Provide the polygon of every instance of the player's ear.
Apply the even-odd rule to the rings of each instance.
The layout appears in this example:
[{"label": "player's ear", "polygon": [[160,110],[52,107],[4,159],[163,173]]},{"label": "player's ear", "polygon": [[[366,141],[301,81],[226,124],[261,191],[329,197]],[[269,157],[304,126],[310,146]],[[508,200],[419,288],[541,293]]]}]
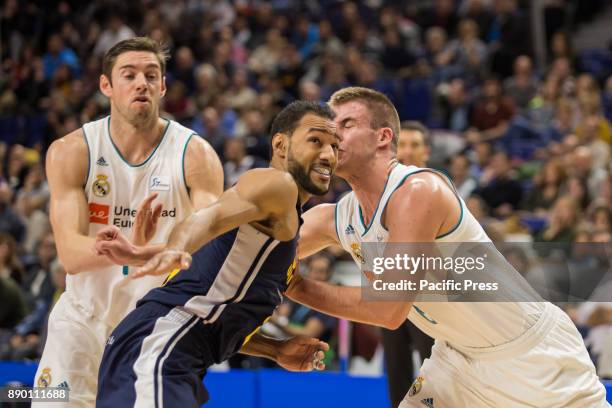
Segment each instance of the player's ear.
[{"label": "player's ear", "polygon": [[288,138],[286,134],[278,132],[274,135],[272,139],[272,143],[273,155],[277,155],[279,158],[284,159],[286,158],[288,146]]},{"label": "player's ear", "polygon": [[166,76],[162,76],[161,92],[161,97],[163,98],[165,96],[167,88],[166,85]]},{"label": "player's ear", "polygon": [[394,134],[392,129],[387,127],[386,127],[379,129],[378,136],[378,141],[380,146],[389,145],[389,146],[393,143]]},{"label": "player's ear", "polygon": [[106,97],[110,98],[112,95],[112,84],[110,80],[105,74],[101,74],[99,80],[99,87],[101,91]]}]

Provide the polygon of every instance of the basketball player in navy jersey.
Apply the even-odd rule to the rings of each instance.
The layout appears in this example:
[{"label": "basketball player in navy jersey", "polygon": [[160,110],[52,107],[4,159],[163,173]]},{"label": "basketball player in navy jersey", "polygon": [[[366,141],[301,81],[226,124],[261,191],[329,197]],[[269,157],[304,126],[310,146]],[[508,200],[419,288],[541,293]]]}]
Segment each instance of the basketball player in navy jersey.
[{"label": "basketball player in navy jersey", "polygon": [[[164,285],[149,292],[109,337],[99,372],[97,407],[199,406],[209,398],[201,380],[209,366],[223,361],[239,350],[247,354],[271,358],[290,370],[311,370],[315,364],[320,367],[321,350],[325,350],[327,345],[314,339],[297,338],[280,344],[255,333],[280,303],[297,265],[296,247],[301,219],[301,207],[313,194],[322,195],[328,191],[332,174],[337,162],[338,143],[331,108],[310,102],[297,101],[285,108],[274,120],[272,126],[272,159],[270,168],[250,170],[241,176],[235,186],[224,192],[216,202],[192,215],[172,230],[166,249],[156,254],[156,247],[133,247],[128,250],[135,256],[134,264],[149,261],[132,275],[135,279],[148,275],[160,275],[172,270]],[[115,253],[126,241],[115,238],[107,241],[98,241],[97,248],[101,253]]]}]

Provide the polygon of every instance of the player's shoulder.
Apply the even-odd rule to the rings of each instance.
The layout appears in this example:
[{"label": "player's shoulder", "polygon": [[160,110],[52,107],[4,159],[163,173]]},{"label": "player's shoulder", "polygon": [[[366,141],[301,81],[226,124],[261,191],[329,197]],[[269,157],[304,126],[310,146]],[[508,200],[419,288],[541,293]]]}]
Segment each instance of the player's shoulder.
[{"label": "player's shoulder", "polygon": [[[186,153],[187,157],[191,156],[195,159],[199,159],[209,157],[216,157],[217,155],[215,151],[210,144],[210,143],[196,133],[192,131],[189,136],[186,146]],[[190,129],[185,128],[186,130]]]},{"label": "player's shoulder", "polygon": [[292,176],[287,172],[272,168],[255,168],[247,171],[240,176],[237,185],[243,191],[248,189],[251,193],[250,195],[259,201],[278,206],[281,204],[290,204],[287,208],[293,208],[297,199],[298,193],[298,187]]},{"label": "player's shoulder", "polygon": [[266,168],[257,168],[246,171],[240,178],[238,182],[247,183],[254,183],[258,185],[258,187],[267,189],[267,193],[276,192],[287,194],[293,191],[297,194],[297,185],[294,179],[288,172],[270,167]]},{"label": "player's shoulder", "polygon": [[429,195],[434,194],[449,188],[448,182],[443,179],[444,175],[432,169],[425,169],[425,170],[406,175],[406,176],[397,188],[397,190],[407,193],[417,194],[416,193]]},{"label": "player's shoulder", "polygon": [[63,161],[67,160],[71,162],[76,160],[77,161],[82,160],[87,161],[89,152],[87,142],[85,139],[83,129],[79,128],[52,142],[48,149],[47,156],[47,160],[60,159]]},{"label": "player's shoulder", "polygon": [[86,181],[89,165],[89,148],[85,139],[83,130],[80,128],[54,141],[47,150],[46,165],[47,175],[52,186],[55,185],[55,180],[61,184],[76,186],[82,186]]}]

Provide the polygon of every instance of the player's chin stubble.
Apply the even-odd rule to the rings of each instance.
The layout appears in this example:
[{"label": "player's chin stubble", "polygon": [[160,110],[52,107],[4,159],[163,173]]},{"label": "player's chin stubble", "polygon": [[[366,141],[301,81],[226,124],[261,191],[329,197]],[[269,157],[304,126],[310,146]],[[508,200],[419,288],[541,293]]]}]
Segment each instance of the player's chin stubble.
[{"label": "player's chin stubble", "polygon": [[288,158],[288,171],[293,177],[297,184],[310,193],[316,195],[323,195],[327,193],[329,189],[329,183],[326,187],[321,187],[315,184],[312,180],[310,176],[311,167],[309,166],[307,169],[294,159],[294,158],[290,151]]}]

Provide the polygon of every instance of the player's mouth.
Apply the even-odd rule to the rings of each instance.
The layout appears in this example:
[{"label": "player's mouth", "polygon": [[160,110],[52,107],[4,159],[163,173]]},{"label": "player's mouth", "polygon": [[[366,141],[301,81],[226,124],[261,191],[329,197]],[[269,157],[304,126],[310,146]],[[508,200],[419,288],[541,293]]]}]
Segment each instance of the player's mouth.
[{"label": "player's mouth", "polygon": [[140,95],[142,96],[138,96],[134,98],[133,98],[132,102],[141,103],[150,103],[150,98],[144,95]]},{"label": "player's mouth", "polygon": [[315,173],[317,177],[324,181],[329,181],[331,178],[332,171],[330,166],[329,166],[318,164],[311,166],[311,171]]}]

